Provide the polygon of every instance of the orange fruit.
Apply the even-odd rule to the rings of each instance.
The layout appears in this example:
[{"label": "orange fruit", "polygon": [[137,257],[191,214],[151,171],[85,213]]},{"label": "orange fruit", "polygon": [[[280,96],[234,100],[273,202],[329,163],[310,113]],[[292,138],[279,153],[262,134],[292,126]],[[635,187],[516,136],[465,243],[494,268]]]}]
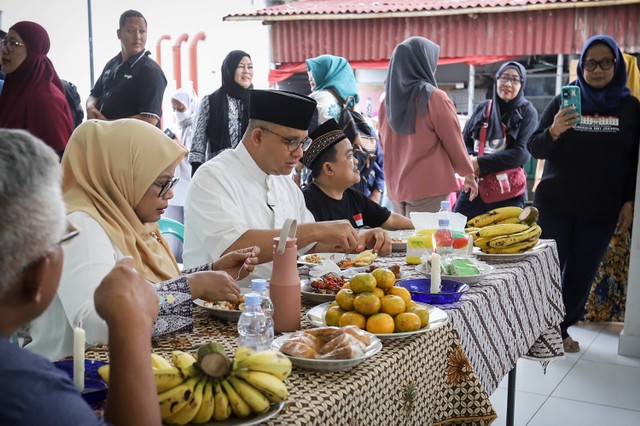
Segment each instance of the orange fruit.
[{"label": "orange fruit", "polygon": [[416,302],[412,300],[407,304],[406,303],[405,312],[412,312],[412,309],[418,306]]},{"label": "orange fruit", "polygon": [[394,286],[396,281],[395,274],[390,270],[386,268],[377,268],[371,273],[375,278],[377,283],[377,287],[384,289],[388,289]]},{"label": "orange fruit", "polygon": [[338,306],[335,306],[328,309],[325,315],[325,322],[327,326],[338,326],[340,317],[346,312]]},{"label": "orange fruit", "polygon": [[372,292],[368,292],[364,293],[361,293],[356,296],[353,305],[355,310],[360,313],[366,316],[374,314],[379,312],[381,305],[381,300]]},{"label": "orange fruit", "polygon": [[338,304],[335,300],[329,304],[329,308],[336,306],[338,306]]},{"label": "orange fruit", "polygon": [[399,314],[405,312],[405,303],[403,299],[399,296],[395,295],[385,295],[381,300],[381,304],[380,311],[389,315],[394,316]]},{"label": "orange fruit", "polygon": [[372,274],[368,273],[359,273],[350,279],[350,287],[354,293],[373,292],[373,290],[376,286],[376,280]]},{"label": "orange fruit", "polygon": [[372,315],[367,319],[366,326],[366,331],[376,334],[386,334],[393,333],[395,328],[395,323],[393,318],[389,314],[383,313],[378,313],[373,315]]},{"label": "orange fruit", "polygon": [[339,320],[339,326],[342,327],[349,325],[354,325],[363,330],[365,329],[366,323],[366,318],[361,314],[357,312],[353,311],[349,311],[344,313]]},{"label": "orange fruit", "polygon": [[411,308],[408,312],[415,313],[420,319],[420,324],[421,322],[420,328],[422,328],[429,324],[429,312],[426,308],[418,306],[415,306]]},{"label": "orange fruit", "polygon": [[350,289],[350,284],[351,283],[347,282],[340,288],[343,289]]},{"label": "orange fruit", "polygon": [[378,287],[376,287],[375,289],[374,287],[373,293],[380,299],[385,296],[384,290]]},{"label": "orange fruit", "polygon": [[400,313],[394,318],[395,324],[395,332],[407,332],[416,331],[420,329],[421,325],[421,321],[417,314],[413,313]]},{"label": "orange fruit", "polygon": [[353,303],[356,296],[352,290],[348,289],[341,289],[336,295],[336,301],[339,307],[346,311],[353,311]]},{"label": "orange fruit", "polygon": [[396,286],[389,288],[385,293],[388,295],[395,295],[399,296],[404,300],[405,304],[405,306],[411,304],[412,301],[410,292],[405,288]]}]

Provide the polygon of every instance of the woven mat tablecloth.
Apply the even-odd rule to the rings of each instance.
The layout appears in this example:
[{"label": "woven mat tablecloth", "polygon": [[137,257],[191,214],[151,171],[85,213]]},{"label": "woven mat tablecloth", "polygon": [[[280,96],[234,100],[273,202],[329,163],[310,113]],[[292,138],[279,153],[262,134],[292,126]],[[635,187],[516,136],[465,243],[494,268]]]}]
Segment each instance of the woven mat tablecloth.
[{"label": "woven mat tablecloth", "polygon": [[[286,382],[290,393],[288,400],[282,411],[266,424],[273,425],[482,425],[489,425],[496,417],[487,394],[474,373],[460,344],[457,333],[450,322],[429,332],[395,340],[383,340],[383,350],[352,369],[339,372],[316,372],[295,368]],[[222,343],[230,355],[235,353],[237,333],[235,322],[225,322],[212,318],[204,308],[194,307],[195,324],[194,332],[176,334],[156,339],[154,343],[154,351],[163,354],[168,360],[173,349],[187,350],[193,353],[203,344],[214,340]],[[85,356],[89,359],[108,360],[107,347],[101,346],[88,350]],[[313,327],[306,318],[306,312],[312,305],[303,304],[301,317],[303,329]]]}]

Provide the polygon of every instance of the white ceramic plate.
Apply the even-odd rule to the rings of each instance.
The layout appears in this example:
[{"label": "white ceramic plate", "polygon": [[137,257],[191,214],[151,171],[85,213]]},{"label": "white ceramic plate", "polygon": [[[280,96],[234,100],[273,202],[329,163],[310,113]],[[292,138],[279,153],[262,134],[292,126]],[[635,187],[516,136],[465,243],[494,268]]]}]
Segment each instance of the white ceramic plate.
[{"label": "white ceramic plate", "polygon": [[[416,302],[417,306],[426,307],[429,311],[429,324],[426,326],[416,331],[410,332],[405,332],[382,334],[373,334],[380,339],[397,339],[406,337],[431,331],[445,324],[448,320],[448,314],[443,310],[427,304]],[[307,318],[314,326],[321,327],[326,326],[325,319],[325,315],[331,302],[327,302],[310,309],[307,313]]]},{"label": "white ceramic plate", "polygon": [[302,280],[301,285],[301,292],[303,297],[310,302],[315,303],[320,303],[331,302],[335,300],[335,294],[325,294],[317,293],[311,286],[307,280]]},{"label": "white ceramic plate", "polygon": [[[233,415],[228,419],[224,421],[211,421],[205,424],[205,426],[252,426],[261,424],[273,418],[281,411],[284,406],[284,401],[279,403],[272,403],[268,411],[264,413],[243,418],[239,418]],[[193,425],[193,423],[189,423],[189,425]]]},{"label": "white ceramic plate", "polygon": [[[382,349],[382,343],[377,337],[372,336],[371,342],[367,347],[364,355],[361,357],[350,359],[331,360],[319,359],[310,359],[298,357],[288,356],[294,366],[303,369],[319,371],[340,371],[350,369],[376,354]],[[277,350],[279,350],[288,337],[290,333],[288,333],[275,339],[272,343],[271,348]]]},{"label": "white ceramic plate", "polygon": [[331,260],[336,263],[344,259],[346,255],[345,253],[315,253],[311,254],[300,256],[298,260],[298,264],[308,265],[311,266],[316,266],[322,262],[312,262],[307,259],[319,258],[321,261],[326,259]]},{"label": "white ceramic plate", "polygon": [[[474,284],[483,279],[496,269],[492,266],[486,263],[478,261],[476,265],[480,269],[481,273],[477,275],[469,275],[465,276],[453,275],[441,275],[441,279],[447,279],[462,282],[469,285]],[[423,263],[416,266],[416,271],[420,272],[428,278],[430,277],[430,273],[427,269],[426,265]]]},{"label": "white ceramic plate", "polygon": [[481,259],[490,260],[510,260],[522,258],[536,253],[542,250],[549,245],[545,242],[539,242],[536,246],[531,249],[527,251],[522,253],[508,254],[492,254],[482,253],[478,247],[474,247],[474,255]]},{"label": "white ceramic plate", "polygon": [[237,322],[242,312],[243,311],[237,310],[219,309],[210,307],[205,305],[205,300],[197,299],[192,302],[203,308],[208,310],[211,316],[218,319],[228,321],[235,321]]}]

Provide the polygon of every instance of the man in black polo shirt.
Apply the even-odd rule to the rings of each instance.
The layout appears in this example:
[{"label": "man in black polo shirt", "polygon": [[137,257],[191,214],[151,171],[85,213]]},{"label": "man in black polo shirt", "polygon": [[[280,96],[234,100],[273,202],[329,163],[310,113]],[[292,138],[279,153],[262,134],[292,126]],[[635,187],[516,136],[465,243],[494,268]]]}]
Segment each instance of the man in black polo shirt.
[{"label": "man in black polo shirt", "polygon": [[371,200],[361,192],[350,187],[360,181],[360,174],[357,166],[358,160],[354,157],[352,144],[335,120],[331,119],[320,126],[309,135],[313,141],[302,157],[301,162],[311,170],[313,182],[303,190],[306,206],[313,215],[316,221],[325,221],[345,219],[350,221],[355,228],[368,227],[381,227],[388,230],[413,229],[414,227],[410,219],[390,211]]},{"label": "man in black polo shirt", "polygon": [[86,102],[87,118],[92,119],[112,120],[122,118],[134,118],[142,120],[158,126],[162,111],[162,101],[167,82],[163,72],[159,65],[147,56],[151,53],[145,50],[147,35],[147,23],[142,14],[133,10],[128,10],[121,15],[117,32],[118,38],[121,42],[122,51],[108,62],[92,90]]}]

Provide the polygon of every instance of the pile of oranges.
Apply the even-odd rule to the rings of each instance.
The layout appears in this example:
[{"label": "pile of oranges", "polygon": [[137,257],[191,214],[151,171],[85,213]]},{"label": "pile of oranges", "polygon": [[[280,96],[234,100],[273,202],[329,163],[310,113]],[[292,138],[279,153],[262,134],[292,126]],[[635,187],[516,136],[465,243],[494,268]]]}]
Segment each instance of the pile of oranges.
[{"label": "pile of oranges", "polygon": [[362,329],[375,334],[384,334],[415,331],[427,325],[429,321],[429,313],[427,309],[416,304],[407,289],[395,286],[396,277],[391,270],[384,268],[379,268],[370,273],[360,273],[354,276],[336,295],[336,301],[332,303],[325,315],[325,323],[330,326],[341,326],[354,325]]}]

